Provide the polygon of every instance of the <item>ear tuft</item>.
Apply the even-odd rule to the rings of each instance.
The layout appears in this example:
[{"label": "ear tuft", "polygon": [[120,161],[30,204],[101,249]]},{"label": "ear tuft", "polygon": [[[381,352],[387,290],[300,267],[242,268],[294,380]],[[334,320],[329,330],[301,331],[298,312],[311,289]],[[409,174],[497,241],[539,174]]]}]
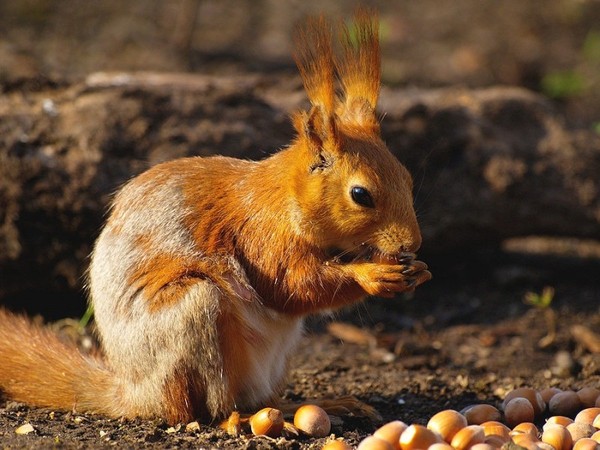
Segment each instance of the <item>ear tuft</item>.
[{"label": "ear tuft", "polygon": [[294,36],[295,48],[293,56],[301,75],[305,89],[312,105],[321,108],[326,115],[333,115],[335,102],[335,70],[332,43],[332,24],[322,16],[315,18],[309,18],[303,28],[297,28]]},{"label": "ear tuft", "polygon": [[360,9],[355,12],[353,27],[351,28],[344,24],[342,28],[342,40],[343,50],[341,56],[335,60],[338,73],[343,90],[344,98],[338,109],[338,113],[342,121],[362,126],[377,126],[378,122],[375,115],[375,111],[380,91],[381,65],[379,41],[379,32],[378,19],[376,13],[364,9]]},{"label": "ear tuft", "polygon": [[[379,124],[375,112],[380,86],[380,56],[377,15],[371,11],[360,9],[355,13],[352,29],[342,24],[342,51],[339,57],[334,57],[332,38],[332,24],[323,17],[309,18],[303,27],[296,29],[294,58],[298,67],[312,107],[309,113],[296,115],[293,122],[300,135],[306,137],[315,142],[321,139],[321,144],[335,135],[336,124],[362,128],[371,132],[379,133]],[[341,84],[341,100],[336,94],[336,72]]]}]

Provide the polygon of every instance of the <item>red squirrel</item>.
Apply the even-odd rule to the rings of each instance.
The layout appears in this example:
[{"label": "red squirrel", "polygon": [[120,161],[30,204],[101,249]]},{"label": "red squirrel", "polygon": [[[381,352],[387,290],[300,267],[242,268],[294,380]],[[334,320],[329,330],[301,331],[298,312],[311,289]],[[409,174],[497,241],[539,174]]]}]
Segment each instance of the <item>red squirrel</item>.
[{"label": "red squirrel", "polygon": [[293,122],[297,135],[288,147],[259,162],[219,156],[182,158],[157,165],[126,183],[114,198],[107,221],[96,242],[89,269],[89,289],[102,351],[100,355],[86,356],[45,328],[0,308],[0,389],[8,398],[34,405],[98,413],[113,417],[162,417],[170,423],[220,419],[237,410],[250,411],[276,403],[285,381],[289,359],[302,337],[305,316],[355,303],[369,296],[392,297],[397,293],[411,290],[432,277],[425,263],[414,259],[422,239],[413,206],[411,175],[385,146],[375,110],[380,88],[380,59],[377,18],[363,11],[355,16],[355,30],[341,33],[341,52],[334,52],[331,26],[323,19],[314,19],[297,35],[295,57],[310,103],[310,110],[295,113]]}]

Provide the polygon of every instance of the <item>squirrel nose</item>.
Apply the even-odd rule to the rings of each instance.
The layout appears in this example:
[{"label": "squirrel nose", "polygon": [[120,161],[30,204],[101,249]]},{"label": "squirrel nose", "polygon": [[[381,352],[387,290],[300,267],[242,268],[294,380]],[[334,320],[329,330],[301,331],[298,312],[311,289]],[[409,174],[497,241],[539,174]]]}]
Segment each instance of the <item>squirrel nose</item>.
[{"label": "squirrel nose", "polygon": [[407,244],[402,244],[401,248],[403,252],[416,253],[419,249],[421,245],[421,239],[419,239]]},{"label": "squirrel nose", "polygon": [[416,253],[419,249],[421,246],[422,242],[422,238],[420,232],[419,232],[414,235],[408,240],[402,243],[401,248],[403,252],[405,252]]},{"label": "squirrel nose", "polygon": [[421,246],[422,240],[421,234],[418,226],[410,226],[393,224],[382,233],[378,237],[376,246],[384,253],[391,254],[396,254],[402,252],[416,253]]}]

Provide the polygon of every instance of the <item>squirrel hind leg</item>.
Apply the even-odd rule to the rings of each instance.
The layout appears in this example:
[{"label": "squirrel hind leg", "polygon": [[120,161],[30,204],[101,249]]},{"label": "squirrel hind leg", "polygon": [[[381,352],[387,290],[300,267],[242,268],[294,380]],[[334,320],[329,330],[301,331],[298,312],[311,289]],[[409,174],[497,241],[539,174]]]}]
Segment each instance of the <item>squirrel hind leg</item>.
[{"label": "squirrel hind leg", "polygon": [[206,407],[206,397],[205,388],[198,376],[191,368],[183,366],[174,370],[173,375],[165,381],[163,391],[164,417],[169,424],[188,423],[198,418],[210,417],[210,414]]},{"label": "squirrel hind leg", "polygon": [[163,300],[158,308],[142,289],[127,304],[127,310],[106,306],[101,301],[96,309],[96,321],[107,358],[118,382],[117,394],[127,410],[126,416],[163,417],[170,423],[188,422],[198,417],[204,419],[229,413],[232,409],[228,384],[222,381],[224,366],[220,343],[218,326],[222,293],[209,279],[188,277],[183,284],[175,281],[160,291],[163,296],[173,295],[170,301]]}]

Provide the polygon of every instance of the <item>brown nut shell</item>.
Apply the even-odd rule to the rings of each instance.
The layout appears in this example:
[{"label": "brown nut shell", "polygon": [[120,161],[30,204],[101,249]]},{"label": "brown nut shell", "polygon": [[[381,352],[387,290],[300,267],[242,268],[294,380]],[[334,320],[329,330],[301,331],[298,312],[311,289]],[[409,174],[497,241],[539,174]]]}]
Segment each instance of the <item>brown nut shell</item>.
[{"label": "brown nut shell", "polygon": [[557,425],[566,426],[565,427],[573,423],[573,419],[570,418],[565,416],[551,416],[551,417],[547,419],[545,425],[544,423],[544,427],[547,425],[551,425],[553,424]]},{"label": "brown nut shell", "polygon": [[583,438],[576,441],[573,446],[573,450],[600,450],[600,443],[590,438]]},{"label": "brown nut shell", "polygon": [[449,443],[445,442],[437,442],[439,443],[435,443],[429,446],[427,450],[454,450],[454,449]]},{"label": "brown nut shell", "polygon": [[457,432],[452,439],[450,443],[453,448],[457,450],[466,450],[477,444],[483,443],[485,440],[485,434],[483,428],[479,425],[468,425]]},{"label": "brown nut shell", "polygon": [[503,409],[505,410],[507,405],[512,399],[517,398],[526,398],[530,403],[533,407],[534,411],[534,416],[539,416],[546,409],[546,405],[540,393],[532,388],[525,387],[521,387],[509,392],[505,397],[503,404]]},{"label": "brown nut shell", "polygon": [[400,450],[400,437],[403,432],[408,428],[407,424],[401,421],[397,420],[398,421],[393,421],[386,424],[377,429],[372,435],[378,438],[384,440],[392,445],[395,450]]},{"label": "brown nut shell", "polygon": [[511,439],[505,439],[501,436],[497,435],[490,435],[485,438],[484,442],[490,445],[495,448],[501,448],[504,444],[510,440]]},{"label": "brown nut shell", "polygon": [[333,440],[328,442],[320,449],[323,450],[351,450],[354,448],[344,441],[340,440]]},{"label": "brown nut shell", "polygon": [[560,415],[570,417],[574,417],[582,408],[581,402],[577,393],[570,391],[564,391],[553,396],[550,401],[548,407],[550,414],[555,415]]},{"label": "brown nut shell", "polygon": [[357,450],[393,450],[394,448],[390,443],[382,439],[378,438],[374,436],[369,436],[363,440],[358,444]]},{"label": "brown nut shell", "polygon": [[530,422],[522,422],[518,424],[511,430],[510,435],[519,434],[528,434],[532,436],[537,439],[539,434],[539,431],[535,424]]},{"label": "brown nut shell", "polygon": [[600,415],[600,407],[589,407],[591,408],[586,408],[580,411],[575,417],[575,422],[585,423],[589,424],[593,424],[597,416]]},{"label": "brown nut shell", "polygon": [[555,387],[549,387],[551,388],[546,388],[539,391],[540,394],[542,398],[546,404],[547,405],[552,397],[556,394],[564,391],[560,389]]},{"label": "brown nut shell", "polygon": [[520,433],[511,436],[511,440],[516,444],[529,450],[538,450],[540,449],[539,445],[539,441],[528,433]]},{"label": "brown nut shell", "polygon": [[432,444],[443,441],[438,434],[422,425],[416,424],[412,424],[404,431],[400,437],[401,450],[409,450],[426,449]]},{"label": "brown nut shell", "polygon": [[330,434],[331,428],[331,424],[329,416],[323,409],[316,405],[308,404],[300,407],[296,412],[294,416],[294,426],[306,434],[313,437],[324,437]]},{"label": "brown nut shell", "polygon": [[509,432],[511,431],[507,426],[502,423],[498,421],[489,421],[481,424],[482,428],[483,427],[486,438],[490,436],[497,436],[501,438],[505,441],[510,440]]},{"label": "brown nut shell", "polygon": [[251,430],[254,435],[262,435],[272,437],[276,437],[280,436],[283,429],[284,423],[283,413],[279,410],[274,408],[267,408],[262,409],[252,416],[249,419]]},{"label": "brown nut shell", "polygon": [[557,450],[571,450],[573,443],[572,437],[568,430],[564,427],[559,425],[554,425],[548,427],[543,431],[541,440],[553,446]]},{"label": "brown nut shell", "polygon": [[596,401],[600,396],[600,389],[592,387],[584,387],[577,391],[577,394],[579,397],[583,407],[586,408],[594,407],[596,405]]},{"label": "brown nut shell", "polygon": [[583,438],[588,438],[592,436],[597,430],[595,427],[590,424],[586,423],[578,422],[574,422],[566,427],[571,435],[573,442]]},{"label": "brown nut shell", "polygon": [[535,417],[535,410],[531,403],[528,399],[521,397],[514,397],[506,404],[504,408],[505,420],[509,426],[513,427],[523,422],[533,422]]},{"label": "brown nut shell", "polygon": [[484,443],[473,444],[475,445],[471,446],[469,450],[495,450],[495,447],[488,443],[484,442]]},{"label": "brown nut shell", "polygon": [[437,413],[431,417],[427,424],[427,428],[439,434],[444,441],[450,443],[457,432],[468,425],[467,420],[463,414],[449,408],[448,410],[444,410]]},{"label": "brown nut shell", "polygon": [[501,420],[502,416],[500,412],[497,408],[492,405],[488,404],[479,404],[466,407],[461,412],[467,420],[468,425],[479,425],[485,422],[492,421],[497,421]]}]

